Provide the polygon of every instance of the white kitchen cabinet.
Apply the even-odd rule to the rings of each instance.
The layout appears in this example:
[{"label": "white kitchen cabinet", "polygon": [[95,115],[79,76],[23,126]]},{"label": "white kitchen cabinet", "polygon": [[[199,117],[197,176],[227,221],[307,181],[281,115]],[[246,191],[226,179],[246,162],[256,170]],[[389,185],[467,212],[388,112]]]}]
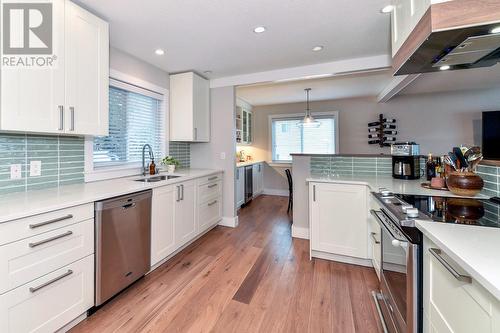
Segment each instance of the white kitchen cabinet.
[{"label": "white kitchen cabinet", "polygon": [[240,167],[236,169],[236,198],[237,208],[239,208],[244,204],[245,200],[245,169],[244,167]]},{"label": "white kitchen cabinet", "polygon": [[54,66],[47,68],[24,68],[3,66],[1,72],[0,130],[55,134],[108,135],[108,94],[109,48],[108,24],[104,21],[68,0],[53,0],[53,44]]},{"label": "white kitchen cabinet", "polygon": [[210,90],[209,85],[209,81],[192,72],[170,75],[170,141],[197,142],[210,142],[210,103],[209,96]]},{"label": "white kitchen cabinet", "polygon": [[158,263],[167,257],[176,250],[176,244],[174,236],[174,212],[176,196],[176,186],[165,186],[153,189],[152,204],[151,244],[151,264],[152,266]]},{"label": "white kitchen cabinet", "polygon": [[184,182],[175,186],[174,220],[175,243],[177,248],[182,246],[194,238],[197,234],[197,230],[195,218],[195,180]]},{"label": "white kitchen cabinet", "polygon": [[84,313],[94,305],[94,256],[91,255],[52,272],[6,293],[0,295],[0,332],[10,333],[27,332],[54,332]]},{"label": "white kitchen cabinet", "polygon": [[108,97],[109,75],[109,38],[108,23],[68,0],[66,7],[66,39],[65,43],[66,55],[66,104],[65,131],[72,134],[85,135],[108,135],[109,127]]},{"label": "white kitchen cabinet", "polygon": [[252,176],[253,192],[253,196],[254,198],[261,194],[263,190],[263,164],[261,163],[257,163],[252,166]]},{"label": "white kitchen cabinet", "polygon": [[392,56],[394,57],[415,27],[431,5],[431,0],[393,0],[392,2],[394,9],[391,13]]},{"label": "white kitchen cabinet", "polygon": [[[477,332],[486,333],[500,332],[500,302],[475,280],[469,277],[467,273],[426,237],[424,237],[424,249],[423,280],[424,332],[457,333]],[[451,270],[468,277],[469,281],[461,281],[454,276]],[[448,268],[431,253],[431,249],[438,250],[438,255],[449,266]]]},{"label": "white kitchen cabinet", "polygon": [[368,253],[368,227],[367,216],[368,212],[367,191],[366,186],[358,185],[319,183],[309,183],[309,194],[310,224],[311,240],[310,244],[312,257],[318,254],[329,254],[337,257],[344,256],[365,260],[369,258]]}]

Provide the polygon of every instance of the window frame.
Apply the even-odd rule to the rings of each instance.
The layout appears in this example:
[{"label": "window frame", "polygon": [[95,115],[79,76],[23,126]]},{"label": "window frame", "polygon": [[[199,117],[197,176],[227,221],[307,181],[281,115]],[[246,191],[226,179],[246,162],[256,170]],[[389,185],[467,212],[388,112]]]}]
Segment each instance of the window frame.
[{"label": "window frame", "polygon": [[[118,88],[156,98],[161,98],[160,109],[163,114],[165,138],[163,144],[163,151],[159,152],[155,152],[155,156],[168,155],[169,151],[169,119],[168,104],[169,90],[149,82],[116,70],[110,69],[109,86],[114,86]],[[93,156],[93,148],[94,136],[85,136],[85,151],[84,155],[85,161],[85,168],[84,170],[85,182],[90,182],[115,178],[138,175],[142,172],[142,166],[140,162],[125,163],[113,166],[104,166],[97,168],[94,167]]]},{"label": "window frame", "polygon": [[[303,118],[305,113],[292,113],[290,114],[272,114],[268,116],[268,134],[269,138],[268,143],[269,160],[276,164],[289,164],[293,161],[285,160],[274,160],[273,143],[273,120],[276,120],[290,118]],[[328,111],[326,112],[314,112],[313,115],[315,117],[332,116],[335,120],[334,125],[335,147],[335,154],[339,153],[339,111]]]}]

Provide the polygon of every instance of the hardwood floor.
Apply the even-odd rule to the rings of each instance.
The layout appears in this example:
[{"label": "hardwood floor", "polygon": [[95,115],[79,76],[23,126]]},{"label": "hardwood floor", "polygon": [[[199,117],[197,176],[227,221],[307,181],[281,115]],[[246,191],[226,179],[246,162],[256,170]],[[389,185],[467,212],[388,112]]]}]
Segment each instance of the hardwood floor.
[{"label": "hardwood floor", "polygon": [[309,241],[291,238],[290,220],[286,212],[288,198],[282,197],[261,196],[240,211],[240,226],[234,229],[218,226],[156,270],[139,281],[74,328],[70,332],[343,332],[382,332],[370,292],[377,287],[377,278],[374,269],[316,259],[309,261]]}]

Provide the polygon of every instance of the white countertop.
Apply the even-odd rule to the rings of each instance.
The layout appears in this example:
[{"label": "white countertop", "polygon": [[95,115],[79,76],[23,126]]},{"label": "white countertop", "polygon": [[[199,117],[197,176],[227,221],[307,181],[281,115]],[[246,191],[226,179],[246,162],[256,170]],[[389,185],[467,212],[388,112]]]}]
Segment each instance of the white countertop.
[{"label": "white countertop", "polygon": [[140,191],[177,183],[221,172],[221,170],[197,169],[182,169],[172,175],[180,176],[181,177],[153,183],[138,182],[133,180],[141,177],[137,176],[101,181],[64,186],[41,190],[7,194],[0,197],[0,223],[65,208],[88,203]]},{"label": "white countertop", "polygon": [[[421,187],[421,183],[425,182],[425,179],[411,180],[405,180],[395,179],[390,176],[384,176],[380,177],[374,176],[312,176],[306,179],[307,182],[323,182],[345,184],[356,184],[369,186],[372,191],[377,191],[381,188],[385,188],[394,193],[420,195],[454,197],[460,197],[447,191],[428,189]],[[486,195],[478,194],[473,198],[488,198]]]},{"label": "white countertop", "polygon": [[251,160],[253,161],[239,162],[235,165],[239,168],[239,167],[243,167],[252,165],[265,162],[266,161],[260,160]]},{"label": "white countertop", "polygon": [[429,222],[417,220],[416,223],[418,229],[461,267],[465,271],[474,279],[500,301],[500,229],[494,228],[442,223]]}]

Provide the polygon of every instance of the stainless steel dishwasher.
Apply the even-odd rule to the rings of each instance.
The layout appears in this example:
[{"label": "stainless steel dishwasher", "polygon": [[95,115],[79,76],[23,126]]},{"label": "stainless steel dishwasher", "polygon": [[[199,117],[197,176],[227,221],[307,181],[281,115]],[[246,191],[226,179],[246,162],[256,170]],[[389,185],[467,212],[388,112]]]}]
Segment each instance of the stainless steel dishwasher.
[{"label": "stainless steel dishwasher", "polygon": [[95,251],[96,264],[95,275],[95,299],[97,307],[143,276],[150,270],[151,216],[151,203],[152,191],[148,190],[95,203]]}]

